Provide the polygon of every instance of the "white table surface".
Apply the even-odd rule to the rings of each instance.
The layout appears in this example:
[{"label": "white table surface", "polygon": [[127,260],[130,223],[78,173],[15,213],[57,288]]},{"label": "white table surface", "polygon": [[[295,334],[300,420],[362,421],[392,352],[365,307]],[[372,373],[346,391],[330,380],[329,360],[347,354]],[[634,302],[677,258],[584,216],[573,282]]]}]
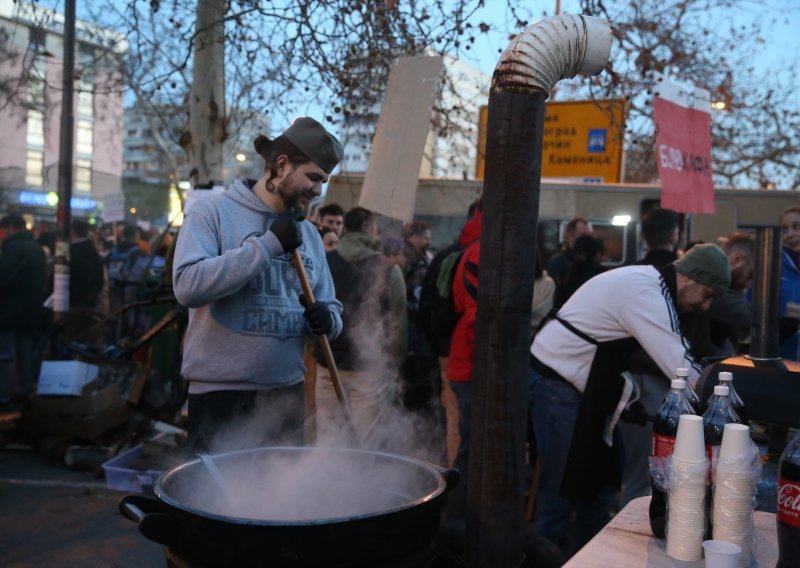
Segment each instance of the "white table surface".
[{"label": "white table surface", "polygon": [[[666,555],[666,540],[654,538],[650,529],[648,512],[650,497],[642,497],[632,501],[622,509],[602,531],[565,564],[563,568],[679,568],[704,567],[704,561],[688,562],[673,559]],[[776,514],[755,512],[755,525],[757,536],[754,566],[769,568],[775,568],[778,554],[777,543]]]}]

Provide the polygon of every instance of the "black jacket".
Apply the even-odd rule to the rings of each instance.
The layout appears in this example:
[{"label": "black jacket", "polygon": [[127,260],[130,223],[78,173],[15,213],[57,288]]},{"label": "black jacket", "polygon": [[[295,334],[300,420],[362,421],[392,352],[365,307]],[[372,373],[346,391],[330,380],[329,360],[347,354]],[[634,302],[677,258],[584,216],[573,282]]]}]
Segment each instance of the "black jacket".
[{"label": "black jacket", "polygon": [[90,240],[87,239],[70,244],[70,308],[93,308],[96,304],[98,295],[102,289],[104,281],[104,263],[95,246]]},{"label": "black jacket", "polygon": [[33,331],[39,328],[42,322],[43,304],[45,297],[45,253],[30,231],[24,230],[5,238],[0,256],[0,329],[6,331]]},{"label": "black jacket", "polygon": [[670,251],[663,249],[654,249],[649,251],[642,259],[634,264],[641,265],[664,266],[673,262],[678,258],[674,251]]}]

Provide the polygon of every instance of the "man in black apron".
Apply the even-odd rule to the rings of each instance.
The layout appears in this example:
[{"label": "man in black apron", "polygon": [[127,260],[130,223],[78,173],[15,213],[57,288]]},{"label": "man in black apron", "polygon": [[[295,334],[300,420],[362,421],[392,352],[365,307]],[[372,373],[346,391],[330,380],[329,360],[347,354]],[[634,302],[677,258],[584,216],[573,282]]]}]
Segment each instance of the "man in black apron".
[{"label": "man in black apron", "polygon": [[[623,457],[615,426],[620,412],[631,398],[631,383],[622,375],[627,369],[629,356],[641,346],[665,374],[670,377],[677,367],[689,367],[692,384],[698,379],[701,369],[689,354],[689,346],[681,332],[677,312],[708,309],[713,298],[725,292],[731,279],[727,257],[716,245],[697,245],[680,259],[664,267],[630,266],[610,271],[592,278],[572,296],[568,302],[541,327],[531,346],[531,362],[535,377],[533,392],[534,424],[541,465],[541,477],[536,503],[536,531],[573,553],[590,539],[607,523],[619,484]],[[577,524],[575,539],[570,543],[567,524],[574,512]]]}]

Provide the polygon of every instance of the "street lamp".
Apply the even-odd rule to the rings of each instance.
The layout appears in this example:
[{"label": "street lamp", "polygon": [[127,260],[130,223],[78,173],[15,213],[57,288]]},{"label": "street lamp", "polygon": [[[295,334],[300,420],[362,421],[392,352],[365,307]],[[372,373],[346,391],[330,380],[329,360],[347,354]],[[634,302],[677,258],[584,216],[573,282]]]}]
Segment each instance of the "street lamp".
[{"label": "street lamp", "polygon": [[724,101],[715,101],[711,103],[712,107],[717,110],[725,110],[727,107],[727,103]]},{"label": "street lamp", "polygon": [[237,153],[235,157],[237,161],[242,162],[246,161],[247,156],[243,153]]}]

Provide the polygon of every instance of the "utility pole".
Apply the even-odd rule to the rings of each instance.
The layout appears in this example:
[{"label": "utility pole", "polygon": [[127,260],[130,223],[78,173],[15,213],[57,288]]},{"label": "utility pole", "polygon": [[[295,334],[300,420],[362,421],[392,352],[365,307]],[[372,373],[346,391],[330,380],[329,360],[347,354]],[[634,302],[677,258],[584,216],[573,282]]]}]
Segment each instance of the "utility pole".
[{"label": "utility pole", "polygon": [[57,318],[65,316],[69,309],[69,254],[73,176],[74,106],[73,102],[74,88],[76,0],[65,0],[65,13],[63,59],[62,103],[60,129],[60,145],[58,175],[57,237],[55,256],[54,285],[54,312]]}]

